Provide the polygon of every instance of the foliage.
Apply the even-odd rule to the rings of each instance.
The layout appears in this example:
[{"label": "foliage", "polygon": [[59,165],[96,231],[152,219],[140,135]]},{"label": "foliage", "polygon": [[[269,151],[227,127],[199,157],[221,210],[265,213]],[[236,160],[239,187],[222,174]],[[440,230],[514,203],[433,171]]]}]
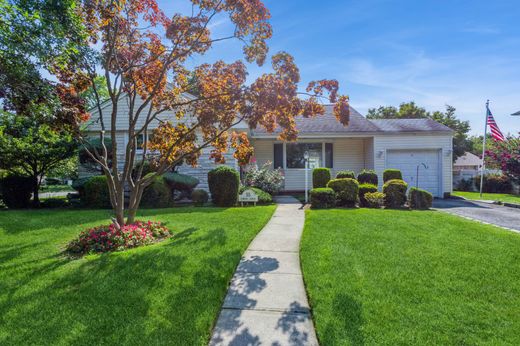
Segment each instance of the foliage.
[{"label": "foliage", "polygon": [[462,179],[457,183],[456,190],[461,191],[473,191],[475,190],[475,186],[474,179]]},{"label": "foliage", "polygon": [[366,183],[364,184],[360,184],[359,187],[359,198],[360,206],[364,207],[368,206],[367,201],[365,198],[365,194],[368,193],[373,193],[378,191],[378,189],[377,185],[375,185]]},{"label": "foliage", "polygon": [[172,192],[162,176],[156,176],[152,183],[144,189],[141,201],[141,205],[144,207],[153,208],[164,208],[169,207],[173,204],[172,197]]},{"label": "foliage", "polygon": [[359,189],[359,184],[356,179],[348,178],[342,178],[340,179],[334,179],[328,182],[327,187],[333,189],[336,194],[337,203],[341,206],[354,207],[359,201],[358,197]]},{"label": "foliage", "polygon": [[369,192],[364,195],[364,197],[366,202],[366,206],[370,208],[380,208],[384,206],[385,199],[386,195],[384,193],[380,192]]},{"label": "foliage", "polygon": [[398,179],[393,179],[386,182],[383,186],[383,192],[385,195],[385,206],[389,208],[400,208],[404,206],[407,200],[406,194],[408,185],[405,181]]},{"label": "foliage", "polygon": [[402,180],[402,174],[400,170],[396,169],[385,169],[383,173],[383,182],[385,183],[390,180],[397,179]]},{"label": "foliage", "polygon": [[410,208],[415,209],[428,209],[432,207],[433,197],[431,193],[425,190],[420,189],[415,187],[411,187],[409,193],[408,201]]},{"label": "foliage", "polygon": [[77,239],[70,242],[67,247],[67,251],[72,255],[82,255],[88,253],[99,253],[113,251],[121,251],[125,249],[146,245],[158,240],[170,237],[173,233],[159,222],[145,222],[137,221],[136,223],[125,225],[119,228],[114,223],[107,226],[99,226],[82,232]]},{"label": "foliage", "polygon": [[[490,193],[511,193],[513,188],[512,183],[508,176],[501,174],[485,174],[483,181],[483,192]],[[479,175],[474,178],[475,186],[480,187],[481,176]]]},{"label": "foliage", "polygon": [[281,169],[271,170],[269,161],[260,168],[260,169],[255,165],[246,171],[244,177],[244,183],[246,186],[255,187],[264,191],[272,195],[276,194],[282,189],[284,182],[284,176]]},{"label": "foliage", "polygon": [[86,206],[92,208],[109,208],[111,205],[106,176],[95,176],[90,178],[83,184],[83,192],[79,191],[82,198],[82,203]]},{"label": "foliage", "polygon": [[199,183],[198,179],[189,175],[179,173],[175,172],[168,172],[163,175],[164,179],[169,186],[173,190],[173,194],[176,200],[179,200],[185,198],[190,198],[193,190]]},{"label": "foliage", "polygon": [[[304,91],[299,92],[300,74],[293,57],[284,51],[271,56],[272,72],[263,74],[254,80],[248,80],[246,64],[240,61],[227,63],[222,60],[193,67],[192,62],[209,52],[214,42],[231,39],[241,43],[246,61],[262,65],[266,60],[268,53],[267,41],[272,35],[269,12],[261,0],[243,1],[207,1],[191,0],[192,9],[187,14],[180,6],[174,6],[172,18],[161,10],[156,0],[130,0],[118,7],[109,2],[87,1],[78,3],[78,10],[86,30],[87,53],[78,68],[59,69],[56,74],[59,80],[68,79],[80,93],[90,87],[95,89],[99,74],[105,76],[110,101],[97,115],[99,125],[114,141],[117,129],[106,124],[117,123],[119,118],[131,119],[121,131],[127,131],[130,139],[123,151],[125,157],[117,158],[115,144],[112,149],[112,159],[131,163],[148,158],[156,161],[158,170],[151,175],[131,176],[132,165],[112,165],[107,158],[107,150],[88,153],[109,178],[114,211],[119,224],[132,223],[139,206],[141,193],[155,175],[160,175],[182,164],[196,166],[202,152],[210,151],[210,158],[220,164],[225,163],[225,152],[231,148],[234,157],[240,165],[247,165],[254,153],[246,133],[233,131],[234,125],[242,121],[252,128],[262,127],[272,134],[278,128],[280,140],[295,141],[298,133],[295,118],[322,115],[326,112],[323,102],[334,103],[333,112],[338,121],[345,125],[349,122],[348,96],[339,95],[339,83],[335,80],[319,80],[309,82]],[[142,151],[137,149],[138,136],[146,135],[150,124],[167,110],[176,114],[175,122],[162,121],[142,147]],[[231,35],[222,37],[213,29],[213,19],[228,17],[234,27]],[[129,190],[128,207],[122,203],[125,189]],[[126,109],[117,108],[119,102],[126,102]],[[185,96],[187,91],[195,91],[195,95]]]},{"label": "foliage", "polygon": [[238,197],[238,192],[240,184],[240,180],[239,173],[233,168],[226,166],[220,166],[208,172],[208,184],[212,200],[214,204],[220,207],[228,207],[236,205]]},{"label": "foliage", "polygon": [[363,169],[358,175],[357,179],[360,184],[367,184],[378,185],[378,176],[375,170],[369,170]]},{"label": "foliage", "polygon": [[336,205],[336,195],[333,189],[329,188],[313,188],[310,192],[310,196],[311,208],[316,209],[331,208]]},{"label": "foliage", "polygon": [[328,182],[330,181],[331,177],[330,169],[328,168],[314,168],[312,172],[312,176],[313,188],[321,188],[326,187]]},{"label": "foliage", "polygon": [[49,208],[47,209],[56,208],[63,208],[69,206],[68,201],[64,198],[47,198],[42,201],[41,206],[43,208]]},{"label": "foliage", "polygon": [[89,181],[91,177],[89,176],[87,177],[79,178],[75,180],[73,180],[71,187],[78,192],[81,198],[84,198],[85,189],[84,188],[86,183]]},{"label": "foliage", "polygon": [[354,172],[349,170],[344,170],[346,171],[339,171],[336,175],[336,179],[348,178],[355,179],[356,177]]},{"label": "foliage", "polygon": [[453,142],[453,160],[463,155],[466,151],[470,151],[472,148],[472,142],[468,136],[470,129],[469,121],[463,121],[457,118],[455,114],[456,109],[452,106],[446,104],[446,112],[437,111],[430,113],[423,108],[418,106],[413,102],[403,103],[398,108],[393,107],[384,107],[382,106],[377,109],[373,108],[368,110],[367,119],[405,119],[426,118],[431,119],[448,127],[454,131]]},{"label": "foliage", "polygon": [[78,178],[78,169],[79,159],[77,155],[74,155],[68,159],[66,159],[60,163],[60,164],[49,170],[47,176],[51,177],[55,177],[64,180],[73,180]]},{"label": "foliage", "polygon": [[244,191],[249,189],[255,192],[258,197],[258,204],[263,205],[271,204],[273,201],[271,194],[258,188],[242,186],[241,188],[240,186],[239,194],[243,193]]},{"label": "foliage", "polygon": [[23,175],[30,176],[32,180],[33,206],[39,206],[39,196],[38,194],[42,178],[52,170],[62,165],[63,161],[71,157],[75,154],[76,142],[70,133],[66,131],[55,130],[47,123],[39,119],[37,115],[29,117],[22,116],[0,111],[0,168],[16,172],[23,172]]},{"label": "foliage", "polygon": [[30,206],[30,202],[32,189],[32,179],[28,177],[19,176],[15,175],[10,175],[0,179],[0,183],[2,192],[2,197],[3,201],[7,207],[13,209],[22,208],[26,208]]},{"label": "foliage", "polygon": [[506,141],[489,141],[490,145],[486,153],[486,164],[491,163],[491,167],[495,167],[501,169],[504,174],[508,176],[516,182],[520,184],[520,137],[508,136]]},{"label": "foliage", "polygon": [[191,195],[192,202],[193,200],[194,205],[199,207],[202,206],[207,203],[209,199],[209,195],[207,191],[206,190],[198,189],[194,189]]},{"label": "foliage", "polygon": [[94,152],[100,152],[104,151],[103,147],[107,148],[106,150],[108,167],[111,167],[112,163],[112,140],[106,137],[98,138],[87,137],[83,139],[83,142],[79,146],[78,154],[79,158],[79,164],[85,169],[89,172],[99,174],[103,174],[103,170],[99,164],[89,153]]}]

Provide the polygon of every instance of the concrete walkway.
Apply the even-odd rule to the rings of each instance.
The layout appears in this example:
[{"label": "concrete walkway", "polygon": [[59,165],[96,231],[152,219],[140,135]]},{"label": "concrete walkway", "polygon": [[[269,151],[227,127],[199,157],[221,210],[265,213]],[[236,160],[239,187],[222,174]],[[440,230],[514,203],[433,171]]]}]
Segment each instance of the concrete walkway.
[{"label": "concrete walkway", "polygon": [[318,345],[310,313],[299,262],[299,245],[304,223],[304,212],[296,199],[286,196],[277,197],[278,206],[270,221],[251,243],[238,266],[229,288],[219,317],[214,329],[210,345],[229,345],[238,346],[267,345],[271,346],[294,345]]}]

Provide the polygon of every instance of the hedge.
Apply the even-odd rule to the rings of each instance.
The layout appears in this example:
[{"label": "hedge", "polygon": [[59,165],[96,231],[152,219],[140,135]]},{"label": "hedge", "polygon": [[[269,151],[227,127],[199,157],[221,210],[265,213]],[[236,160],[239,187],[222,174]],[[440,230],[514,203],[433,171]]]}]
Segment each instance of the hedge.
[{"label": "hedge", "polygon": [[222,207],[228,207],[236,205],[238,198],[238,192],[240,184],[240,180],[239,173],[233,168],[226,166],[220,166],[208,172],[208,184],[212,200],[215,205]]},{"label": "hedge", "polygon": [[402,180],[402,174],[400,170],[396,169],[385,169],[383,173],[383,182],[385,183],[391,180],[398,179],[398,180]]},{"label": "hedge", "polygon": [[341,179],[346,178],[355,179],[355,174],[353,171],[345,170],[343,171],[339,171],[336,175],[336,179]]},{"label": "hedge", "polygon": [[178,199],[186,198],[190,198],[194,188],[199,184],[199,180],[189,175],[173,172],[168,172],[162,175],[165,181],[172,190],[180,192]]},{"label": "hedge", "polygon": [[415,187],[412,187],[409,192],[408,202],[409,201],[410,208],[415,209],[428,209],[432,207],[433,197],[431,193],[425,190],[420,189]]},{"label": "hedge", "polygon": [[312,172],[313,188],[322,188],[326,187],[328,182],[330,181],[331,177],[330,169],[328,168],[314,168]]},{"label": "hedge", "polygon": [[239,191],[239,194],[243,193],[246,190],[251,190],[255,192],[258,196],[259,200],[258,199],[258,204],[262,204],[263,205],[267,204],[271,204],[273,200],[272,199],[272,195],[258,188],[252,187],[248,187],[242,186]]},{"label": "hedge", "polygon": [[369,192],[364,195],[364,197],[366,201],[367,207],[372,208],[380,208],[384,206],[385,199],[386,195],[384,193],[378,192]]},{"label": "hedge", "polygon": [[106,176],[98,176],[90,177],[85,183],[82,188],[84,192],[79,191],[84,205],[88,207],[95,208],[110,208],[111,206],[109,191]]},{"label": "hedge", "polygon": [[359,200],[360,206],[364,207],[368,206],[366,201],[365,196],[366,193],[370,193],[377,192],[378,190],[377,185],[369,184],[360,184],[359,187]]},{"label": "hedge", "polygon": [[407,199],[406,193],[407,189],[407,183],[402,180],[397,179],[393,179],[386,182],[383,187],[383,192],[385,195],[385,206],[389,208],[399,208],[403,207]]},{"label": "hedge", "polygon": [[357,179],[360,184],[372,184],[377,186],[378,184],[378,177],[377,173],[373,170],[362,170],[358,175]]},{"label": "hedge", "polygon": [[335,191],[330,188],[315,188],[310,191],[310,196],[311,208],[318,209],[331,208],[335,206],[336,198]]},{"label": "hedge", "polygon": [[207,191],[201,189],[197,189],[192,191],[191,198],[194,205],[199,207],[202,206],[207,203],[209,199],[209,195]]},{"label": "hedge", "polygon": [[359,186],[358,182],[354,179],[348,178],[344,178],[340,179],[335,179],[330,181],[327,185],[327,187],[333,189],[336,194],[337,201],[338,205],[343,206],[354,207],[358,201]]},{"label": "hedge", "polygon": [[142,195],[140,206],[144,207],[153,208],[164,208],[172,206],[173,202],[171,190],[162,176],[157,176],[150,185],[145,188]]},{"label": "hedge", "polygon": [[14,175],[10,175],[1,179],[0,183],[2,191],[2,198],[6,206],[11,209],[28,208],[30,204],[33,187],[33,181],[30,177],[26,177]]},{"label": "hedge", "polygon": [[[483,182],[483,192],[490,193],[511,193],[513,188],[511,181],[506,175],[500,174],[485,174]],[[480,183],[481,179],[480,175],[473,178],[478,190],[480,187]]]}]

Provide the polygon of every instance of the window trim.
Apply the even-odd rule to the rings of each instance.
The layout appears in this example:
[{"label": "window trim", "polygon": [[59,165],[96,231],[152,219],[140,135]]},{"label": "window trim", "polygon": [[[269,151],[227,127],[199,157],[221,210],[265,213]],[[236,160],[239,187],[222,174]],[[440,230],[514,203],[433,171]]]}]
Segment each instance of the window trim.
[{"label": "window trim", "polygon": [[[326,167],[326,143],[332,144],[332,167],[329,167],[329,169],[334,169],[334,150],[335,152],[334,145],[334,140],[319,140],[321,141],[313,140],[301,140],[297,142],[302,144],[307,143],[322,144],[321,157],[321,163],[320,167]],[[287,168],[287,143],[283,141],[283,170],[291,170],[296,171],[301,170],[302,172],[306,168]],[[274,166],[274,145],[273,146],[273,168]],[[279,144],[281,143],[275,141],[274,144]]]}]

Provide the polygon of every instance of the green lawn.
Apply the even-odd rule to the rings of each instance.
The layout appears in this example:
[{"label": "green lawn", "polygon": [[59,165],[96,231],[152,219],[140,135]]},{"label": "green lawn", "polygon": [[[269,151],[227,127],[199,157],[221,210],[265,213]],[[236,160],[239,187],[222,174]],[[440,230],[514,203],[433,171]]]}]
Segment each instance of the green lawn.
[{"label": "green lawn", "polygon": [[75,192],[75,191],[71,186],[67,185],[45,185],[47,186],[42,186],[40,189],[40,193],[51,192]]},{"label": "green lawn", "polygon": [[488,200],[506,202],[515,203],[520,204],[520,195],[509,194],[493,193],[483,193],[482,199],[479,192],[473,192],[453,191],[452,195],[463,197],[467,199],[476,200]]},{"label": "green lawn", "polygon": [[483,344],[520,345],[520,235],[439,212],[433,211],[402,211],[359,209],[355,210],[308,210],[302,242],[301,255],[304,278],[309,296],[318,336],[322,345],[411,345],[470,345]]},{"label": "green lawn", "polygon": [[123,252],[101,255],[90,255],[80,260],[69,260],[62,253],[63,247],[83,229],[108,222],[109,210],[67,210],[0,211],[0,345],[55,344],[96,345],[104,344],[171,345],[206,345],[226,292],[228,283],[244,250],[273,213],[276,206],[221,209],[217,208],[182,208],[155,210],[142,210],[139,218],[165,221],[176,233],[175,238],[157,244]]}]

